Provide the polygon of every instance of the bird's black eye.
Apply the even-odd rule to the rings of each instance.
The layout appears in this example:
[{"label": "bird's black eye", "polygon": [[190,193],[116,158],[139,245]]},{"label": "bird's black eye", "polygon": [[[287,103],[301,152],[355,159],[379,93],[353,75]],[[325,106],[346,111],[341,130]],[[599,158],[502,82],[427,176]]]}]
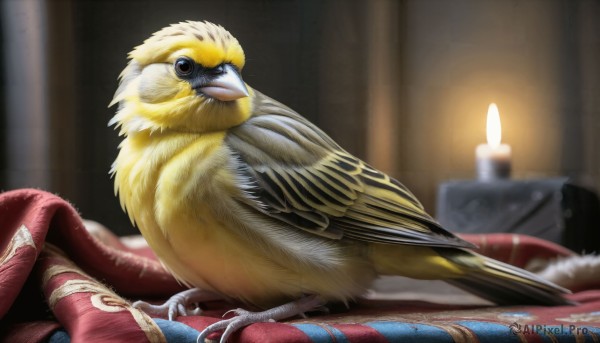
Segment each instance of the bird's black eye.
[{"label": "bird's black eye", "polygon": [[175,61],[174,66],[176,74],[180,77],[183,77],[190,76],[194,70],[194,63],[190,58],[186,57],[180,57]]}]

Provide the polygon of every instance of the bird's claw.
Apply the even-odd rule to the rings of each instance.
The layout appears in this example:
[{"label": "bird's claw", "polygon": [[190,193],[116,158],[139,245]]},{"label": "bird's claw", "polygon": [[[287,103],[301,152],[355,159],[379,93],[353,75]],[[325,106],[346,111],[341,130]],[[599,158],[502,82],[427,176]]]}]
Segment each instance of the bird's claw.
[{"label": "bird's claw", "polygon": [[221,297],[213,293],[194,288],[175,294],[164,303],[160,305],[155,305],[142,301],[135,301],[132,306],[149,314],[165,317],[172,321],[179,316],[192,316],[201,314],[202,310],[199,306],[199,302],[218,299]]},{"label": "bird's claw", "polygon": [[275,320],[266,315],[266,312],[251,312],[240,308],[228,311],[222,316],[225,316],[230,313],[234,313],[236,315],[230,319],[222,320],[210,325],[201,332],[197,339],[197,343],[203,343],[208,336],[212,333],[221,330],[225,330],[221,336],[220,343],[225,343],[231,334],[244,327],[250,324],[262,322],[275,322]]},{"label": "bird's claw", "polygon": [[210,325],[203,330],[199,335],[197,339],[197,343],[204,343],[205,339],[211,334],[220,330],[224,330],[219,343],[225,343],[231,334],[248,325],[261,322],[272,322],[297,315],[304,315],[304,312],[311,311],[315,309],[329,311],[322,306],[323,300],[316,296],[307,296],[294,302],[286,304],[261,312],[252,312],[240,308],[232,310],[226,312],[223,316],[233,313],[235,316],[229,319],[225,319]]},{"label": "bird's claw", "polygon": [[132,304],[133,307],[143,311],[149,314],[163,317],[167,316],[169,320],[173,320],[179,316],[184,316],[199,315],[202,311],[196,303],[195,308],[188,308],[186,303],[180,303],[181,299],[173,299],[176,297],[172,297],[164,303],[160,305],[156,305],[148,303],[144,301],[137,301]]}]

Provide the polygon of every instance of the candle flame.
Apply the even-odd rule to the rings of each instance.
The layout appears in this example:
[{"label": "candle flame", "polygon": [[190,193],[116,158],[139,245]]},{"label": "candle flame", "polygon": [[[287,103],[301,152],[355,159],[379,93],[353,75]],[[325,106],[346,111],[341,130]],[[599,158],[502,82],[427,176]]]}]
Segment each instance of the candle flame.
[{"label": "candle flame", "polygon": [[489,105],[487,116],[487,142],[492,148],[496,148],[500,146],[502,133],[501,124],[500,120],[498,107],[494,102]]}]

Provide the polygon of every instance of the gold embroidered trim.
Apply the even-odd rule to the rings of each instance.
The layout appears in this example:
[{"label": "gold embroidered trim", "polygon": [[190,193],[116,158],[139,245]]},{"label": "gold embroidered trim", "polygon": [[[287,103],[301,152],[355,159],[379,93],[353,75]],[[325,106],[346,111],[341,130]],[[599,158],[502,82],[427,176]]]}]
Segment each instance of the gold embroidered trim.
[{"label": "gold embroidered trim", "polygon": [[556,318],[556,320],[572,323],[600,323],[600,314],[597,310],[593,312],[581,313],[575,314],[571,314],[567,317],[561,318]]},{"label": "gold embroidered trim", "polygon": [[51,257],[61,257],[61,264],[53,265],[45,270],[42,277],[44,288],[53,276],[68,272],[75,273],[90,279],[73,279],[65,281],[62,285],[53,290],[48,299],[49,308],[53,310],[58,301],[70,295],[77,293],[91,293],[90,300],[93,307],[105,312],[112,312],[129,311],[132,317],[146,336],[149,341],[153,343],[166,343],[166,339],[157,324],[145,313],[133,307],[124,299],[119,296],[110,289],[90,276],[85,273],[70,260],[66,258],[61,250],[51,244],[47,244],[44,248],[44,253]]},{"label": "gold embroidered trim", "polygon": [[511,237],[512,241],[512,245],[510,254],[509,259],[507,262],[508,263],[515,266],[515,262],[517,253],[520,243],[520,238],[517,234],[512,234]]},{"label": "gold embroidered trim", "polygon": [[450,335],[455,343],[472,342],[476,342],[477,340],[476,336],[467,328],[463,326],[457,324],[451,323],[447,324],[433,323],[419,323],[432,326],[437,327],[443,330]]},{"label": "gold embroidered trim", "polygon": [[0,257],[0,266],[6,263],[10,260],[16,255],[16,251],[20,248],[26,246],[30,246],[37,250],[36,246],[30,231],[23,223],[17,230],[11,239],[8,245]]}]

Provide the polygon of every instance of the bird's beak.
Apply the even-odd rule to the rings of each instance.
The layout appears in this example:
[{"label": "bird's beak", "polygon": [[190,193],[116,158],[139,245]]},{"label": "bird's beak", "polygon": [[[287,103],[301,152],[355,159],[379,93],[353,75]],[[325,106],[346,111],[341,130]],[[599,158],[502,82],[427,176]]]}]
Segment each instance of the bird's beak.
[{"label": "bird's beak", "polygon": [[232,101],[240,98],[249,96],[249,93],[244,82],[238,72],[230,65],[224,65],[224,72],[199,89],[200,91],[208,96],[221,101]]}]

